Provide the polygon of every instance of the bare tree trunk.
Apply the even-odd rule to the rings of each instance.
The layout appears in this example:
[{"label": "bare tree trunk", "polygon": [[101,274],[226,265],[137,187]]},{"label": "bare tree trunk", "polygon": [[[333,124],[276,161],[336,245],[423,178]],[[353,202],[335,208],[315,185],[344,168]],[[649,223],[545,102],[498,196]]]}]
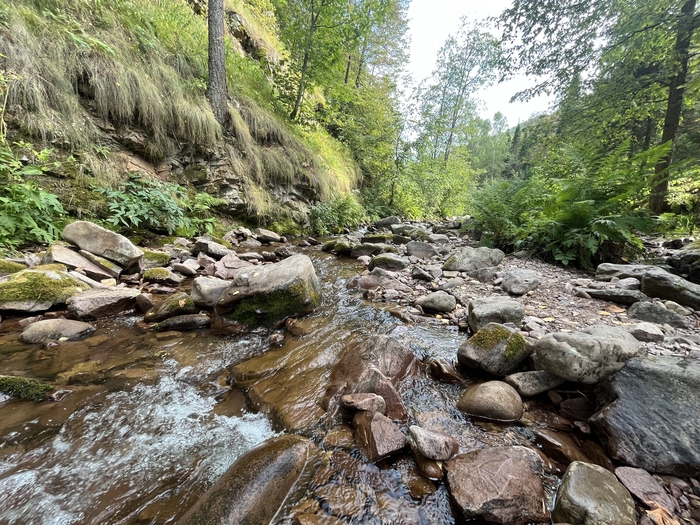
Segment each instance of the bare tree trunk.
[{"label": "bare tree trunk", "polygon": [[216,119],[222,126],[226,126],[228,119],[227,102],[227,87],[225,63],[225,53],[224,36],[225,32],[224,19],[224,0],[208,0],[208,58],[209,80],[207,91],[207,96]]},{"label": "bare tree trunk", "polygon": [[290,120],[296,120],[300,111],[301,102],[302,102],[305,89],[306,77],[308,69],[308,65],[313,35],[313,32],[311,32],[305,49],[301,71],[301,75],[299,83],[294,107],[290,115]]},{"label": "bare tree trunk", "polygon": [[668,189],[668,172],[672,162],[673,148],[680,123],[683,101],[684,87],[687,77],[690,45],[695,26],[695,15],[696,0],[686,0],[681,10],[678,25],[678,30],[675,51],[680,63],[677,73],[671,80],[661,142],[663,144],[671,142],[672,147],[668,154],[659,161],[655,167],[655,174],[651,184],[651,193],[649,203],[650,208],[653,213],[658,214],[668,211],[670,208],[666,200]]},{"label": "bare tree trunk", "polygon": [[352,55],[348,55],[346,65],[345,75],[344,79],[344,83],[347,84],[349,83],[349,78],[352,61]]}]

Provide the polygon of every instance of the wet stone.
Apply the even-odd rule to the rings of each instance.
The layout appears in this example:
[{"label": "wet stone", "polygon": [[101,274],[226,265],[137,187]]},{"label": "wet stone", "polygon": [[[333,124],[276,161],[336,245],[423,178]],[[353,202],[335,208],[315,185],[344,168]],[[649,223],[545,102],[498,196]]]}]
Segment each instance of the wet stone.
[{"label": "wet stone", "polygon": [[628,316],[633,319],[637,319],[658,324],[668,324],[673,327],[678,328],[692,328],[691,323],[684,317],[668,309],[663,305],[657,302],[639,302],[631,306],[628,310]]},{"label": "wet stone", "polygon": [[79,293],[68,300],[68,309],[71,316],[79,319],[88,318],[99,318],[114,315],[124,311],[130,310],[135,308],[137,304],[136,299],[140,294],[139,290],[128,288],[109,288],[105,289],[94,289]]},{"label": "wet stone", "polygon": [[550,374],[542,370],[540,371],[528,371],[512,374],[505,377],[504,381],[514,387],[520,395],[529,397],[538,395],[546,392],[551,389],[559,386],[566,381]]},{"label": "wet stone", "polygon": [[457,355],[459,363],[464,367],[480,369],[493,375],[500,376],[506,375],[517,369],[520,365],[533,351],[532,347],[526,344],[525,339],[516,331],[508,327],[495,323],[489,323],[461,345]]},{"label": "wet stone", "polygon": [[646,471],[642,469],[631,467],[619,467],[615,470],[615,474],[629,492],[643,503],[652,502],[656,502],[672,512],[676,513],[679,511],[677,501],[669,496],[658,481]]},{"label": "wet stone", "polygon": [[341,517],[360,517],[364,512],[367,499],[367,494],[350,485],[328,484],[314,490],[314,495],[321,500],[323,507],[334,516]]},{"label": "wet stone", "polygon": [[374,412],[384,414],[386,410],[386,404],[384,399],[379,395],[371,393],[346,394],[340,398],[341,406],[355,410]]},{"label": "wet stone", "polygon": [[183,330],[194,330],[208,327],[211,323],[211,319],[208,315],[202,314],[193,314],[191,315],[182,315],[168,318],[152,326],[152,329],[156,331]]},{"label": "wet stone", "polygon": [[425,457],[429,459],[441,461],[446,461],[452,458],[459,450],[459,446],[456,440],[450,436],[446,434],[421,428],[415,425],[411,425],[409,431],[413,442],[413,446]]},{"label": "wet stone", "polygon": [[19,338],[21,342],[33,344],[42,343],[53,340],[63,340],[76,341],[85,339],[94,333],[96,329],[91,325],[87,323],[59,318],[38,321],[30,324],[25,328]]},{"label": "wet stone", "polygon": [[498,381],[491,381],[481,384],[473,385],[464,392],[457,403],[457,408],[469,415],[481,418],[503,422],[510,422],[517,421],[523,416],[523,403],[516,390],[506,383]]},{"label": "wet stone", "polygon": [[194,314],[197,309],[192,299],[184,292],[180,292],[168,297],[159,304],[148,311],[144,316],[145,322],[159,322],[171,317],[182,315]]},{"label": "wet stone", "polygon": [[357,412],[353,419],[353,427],[356,440],[360,449],[368,460],[373,462],[402,450],[407,444],[406,438],[399,427],[384,415],[374,412],[363,412]]}]

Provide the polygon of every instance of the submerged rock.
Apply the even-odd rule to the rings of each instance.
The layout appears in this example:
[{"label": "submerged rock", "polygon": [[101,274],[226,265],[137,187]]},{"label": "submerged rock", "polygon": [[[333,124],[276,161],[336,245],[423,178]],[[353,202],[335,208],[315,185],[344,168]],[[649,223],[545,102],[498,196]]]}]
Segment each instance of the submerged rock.
[{"label": "submerged rock", "polygon": [[183,330],[193,330],[205,328],[211,325],[211,318],[205,314],[192,314],[188,315],[181,315],[168,318],[152,326],[152,329],[156,331]]},{"label": "submerged rock", "polygon": [[5,281],[0,283],[0,310],[11,310],[27,312],[45,311],[57,304],[64,304],[73,296],[79,293],[91,289],[88,285],[76,279],[63,271],[47,270],[36,270],[28,269],[13,274]]},{"label": "submerged rock", "polygon": [[459,450],[459,444],[454,438],[444,433],[425,429],[415,425],[409,426],[409,431],[412,438],[412,446],[423,456],[428,459],[442,461],[446,461],[452,458]]},{"label": "submerged rock", "polygon": [[634,503],[628,491],[617,479],[614,474],[600,466],[582,462],[576,461],[570,464],[564,476],[558,491],[555,507],[552,513],[553,522],[569,523],[573,525],[636,525],[636,519]]},{"label": "submerged rock", "polygon": [[182,315],[194,314],[197,309],[192,299],[184,292],[179,292],[166,298],[159,304],[148,311],[144,316],[145,322],[159,322],[171,317]]},{"label": "submerged rock", "polygon": [[612,458],[621,462],[653,472],[684,476],[697,476],[700,472],[700,420],[697,416],[700,403],[700,361],[691,358],[671,357],[633,358],[610,380],[600,385],[598,392],[599,404],[603,407],[590,420]]},{"label": "submerged rock", "polygon": [[492,447],[458,455],[446,463],[447,479],[451,495],[465,519],[481,518],[489,522],[511,525],[523,525],[527,523],[548,521],[548,514],[544,502],[544,491],[542,483],[543,470],[543,461],[537,453],[525,447],[514,446],[512,447]]},{"label": "submerged rock", "polygon": [[479,369],[497,376],[504,376],[517,369],[524,360],[533,352],[533,348],[527,345],[523,336],[511,328],[495,323],[489,323],[461,345],[457,353],[458,361],[463,367]]},{"label": "submerged rock", "polygon": [[263,324],[270,325],[289,317],[309,313],[321,303],[321,288],[312,263],[307,255],[295,255],[277,263],[258,267],[241,269],[237,271],[232,283],[218,300],[216,308],[218,313],[224,314],[227,318],[248,324]]},{"label": "submerged rock", "polygon": [[94,333],[96,329],[92,325],[83,322],[58,318],[38,321],[30,324],[25,328],[19,338],[22,342],[31,344],[42,343],[53,340],[66,340],[75,341],[85,339]]},{"label": "submerged rock", "polygon": [[65,226],[63,233],[64,239],[76,245],[81,249],[115,262],[125,268],[132,266],[143,256],[143,252],[135,246],[125,237],[87,221],[76,221]]},{"label": "submerged rock", "polygon": [[547,335],[534,344],[538,360],[543,369],[552,375],[568,380],[589,384],[596,384],[621,369],[627,360],[642,355],[646,352],[640,343],[627,331],[621,328],[599,325],[586,328],[583,333],[571,333],[559,332]]},{"label": "submerged rock", "polygon": [[369,273],[369,274],[361,276],[357,281],[357,287],[363,290],[372,290],[380,287],[389,290],[395,290],[400,292],[409,293],[413,290],[410,287],[402,283],[396,279],[387,271],[381,268],[376,268]]},{"label": "submerged rock", "polygon": [[314,461],[318,455],[317,448],[307,439],[299,436],[285,435],[270,440],[239,458],[217,483],[207,491],[193,507],[178,521],[178,525],[256,525],[271,522],[290,491],[299,480],[306,466]]},{"label": "submerged rock", "polygon": [[68,300],[68,310],[72,316],[79,319],[88,318],[100,318],[118,314],[124,311],[135,309],[137,305],[136,299],[140,294],[139,290],[130,288],[106,288],[104,289],[92,289],[75,295]]},{"label": "submerged rock", "polygon": [[17,376],[8,376],[0,375],[0,393],[13,397],[35,401],[41,401],[45,394],[53,390],[53,386],[48,384],[39,382],[35,380]]}]

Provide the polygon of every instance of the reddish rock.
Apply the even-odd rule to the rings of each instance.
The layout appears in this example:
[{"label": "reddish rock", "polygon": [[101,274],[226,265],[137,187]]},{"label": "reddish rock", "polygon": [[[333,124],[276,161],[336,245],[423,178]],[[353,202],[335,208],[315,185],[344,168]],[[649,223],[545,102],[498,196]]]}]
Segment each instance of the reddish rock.
[{"label": "reddish rock", "polygon": [[418,426],[413,425],[409,429],[415,447],[425,458],[441,461],[446,461],[452,458],[459,450],[459,443],[452,437],[443,433],[424,429]]},{"label": "reddish rock", "polygon": [[677,502],[667,494],[659,482],[646,471],[642,469],[630,467],[619,467],[615,470],[615,474],[632,495],[648,506],[650,502],[655,502],[674,513],[679,513]]},{"label": "reddish rock", "polygon": [[407,441],[400,428],[384,415],[374,412],[361,411],[356,413],[353,419],[353,424],[356,441],[364,454],[370,461],[374,462],[382,458],[399,451],[407,445]]},{"label": "reddish rock", "polygon": [[543,461],[537,453],[523,446],[487,448],[459,455],[446,463],[447,477],[448,484],[452,497],[466,519],[470,519],[479,517],[490,522],[512,525],[521,525],[532,522],[546,522],[549,516],[546,510],[542,483],[543,469]]},{"label": "reddish rock", "polygon": [[386,405],[384,399],[379,395],[371,393],[359,393],[353,394],[343,395],[340,400],[342,406],[356,410],[372,412],[376,412],[384,414],[386,409]]}]

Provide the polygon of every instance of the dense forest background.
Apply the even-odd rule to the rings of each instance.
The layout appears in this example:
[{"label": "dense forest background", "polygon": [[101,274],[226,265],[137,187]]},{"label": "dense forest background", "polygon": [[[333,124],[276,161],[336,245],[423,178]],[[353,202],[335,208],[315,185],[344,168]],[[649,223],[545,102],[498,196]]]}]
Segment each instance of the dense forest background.
[{"label": "dense forest background", "polygon": [[[65,222],[84,216],[116,229],[184,235],[217,234],[234,223],[271,225],[283,233],[336,233],[389,214],[418,219],[471,215],[469,227],[487,245],[531,250],[544,258],[590,268],[598,262],[627,260],[641,249],[640,233],[692,233],[700,223],[700,118],[698,63],[699,16],[695,0],[595,0],[573,3],[562,0],[517,0],[495,20],[462,20],[456,34],[446,35],[429,78],[407,79],[407,0],[210,0],[210,4],[199,0],[9,0],[0,5],[0,243],[5,251],[55,238]],[[556,96],[552,110],[511,127],[500,112],[489,119],[480,118],[477,92],[512,75],[525,73],[540,82],[515,96],[524,100],[542,93]],[[211,35],[220,53],[211,54]]]}]

